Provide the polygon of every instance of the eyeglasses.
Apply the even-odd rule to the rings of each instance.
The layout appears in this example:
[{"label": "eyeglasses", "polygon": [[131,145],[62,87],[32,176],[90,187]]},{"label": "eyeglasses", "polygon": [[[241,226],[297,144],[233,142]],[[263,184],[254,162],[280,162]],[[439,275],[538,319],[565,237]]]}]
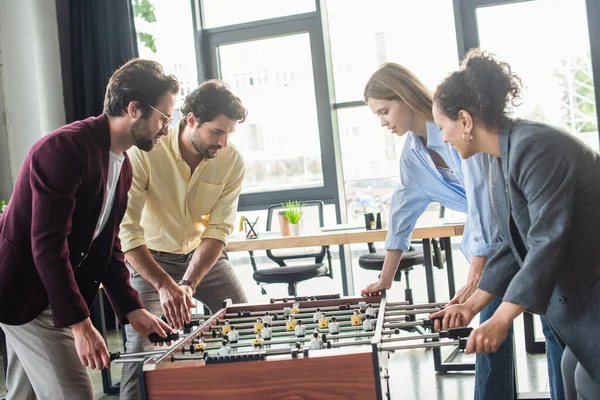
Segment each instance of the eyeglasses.
[{"label": "eyeglasses", "polygon": [[157,109],[150,105],[148,105],[151,109],[155,111],[165,118],[166,120],[164,124],[161,129],[161,131],[168,127],[171,122],[172,122],[173,118],[166,115]]}]

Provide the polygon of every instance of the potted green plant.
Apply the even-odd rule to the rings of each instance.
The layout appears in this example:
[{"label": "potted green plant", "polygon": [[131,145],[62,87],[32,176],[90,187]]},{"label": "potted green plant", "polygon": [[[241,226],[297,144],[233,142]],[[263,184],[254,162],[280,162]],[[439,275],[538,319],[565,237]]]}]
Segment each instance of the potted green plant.
[{"label": "potted green plant", "polygon": [[288,220],[290,224],[290,230],[292,236],[296,236],[300,235],[300,225],[302,217],[304,211],[305,203],[298,201],[288,201],[282,204],[282,211]]},{"label": "potted green plant", "polygon": [[0,216],[2,216],[2,215],[5,211],[7,206],[6,201],[2,200],[0,202]]}]

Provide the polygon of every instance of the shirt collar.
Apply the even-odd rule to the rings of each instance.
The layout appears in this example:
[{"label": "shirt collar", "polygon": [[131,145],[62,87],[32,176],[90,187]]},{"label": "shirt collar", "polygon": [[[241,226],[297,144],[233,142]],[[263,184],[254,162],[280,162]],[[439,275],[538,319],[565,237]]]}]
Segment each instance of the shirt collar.
[{"label": "shirt collar", "polygon": [[427,145],[428,148],[440,148],[444,147],[443,134],[441,130],[434,122],[430,121],[426,121],[427,139],[428,144]]},{"label": "shirt collar", "polygon": [[179,137],[182,128],[180,123],[177,123],[176,126],[169,128],[169,134],[168,139],[170,144],[171,150],[176,159],[183,160],[181,154],[179,143]]}]

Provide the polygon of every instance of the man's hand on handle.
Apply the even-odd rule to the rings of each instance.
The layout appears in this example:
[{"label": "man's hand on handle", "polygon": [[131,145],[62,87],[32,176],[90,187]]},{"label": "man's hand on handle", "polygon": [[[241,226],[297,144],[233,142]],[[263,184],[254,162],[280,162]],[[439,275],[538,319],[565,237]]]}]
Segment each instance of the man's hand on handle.
[{"label": "man's hand on handle", "polygon": [[89,317],[84,320],[70,326],[74,337],[75,347],[81,362],[84,366],[94,369],[99,369],[110,368],[111,364],[110,357],[106,346],[104,340],[100,334],[92,324]]},{"label": "man's hand on handle", "polygon": [[191,308],[195,307],[191,293],[192,289],[186,285],[180,286],[171,280],[172,281],[158,288],[161,305],[168,323],[177,330],[181,330],[184,328],[184,324],[189,324],[191,320]]},{"label": "man's hand on handle", "polygon": [[[159,337],[166,338],[168,333],[173,333],[173,329],[159,318],[150,313],[144,309],[136,309],[127,314],[127,318],[135,330],[142,336],[148,338],[152,333],[156,333]],[[157,343],[153,343],[162,346],[162,341]],[[169,342],[165,342],[168,345],[172,344]]]}]

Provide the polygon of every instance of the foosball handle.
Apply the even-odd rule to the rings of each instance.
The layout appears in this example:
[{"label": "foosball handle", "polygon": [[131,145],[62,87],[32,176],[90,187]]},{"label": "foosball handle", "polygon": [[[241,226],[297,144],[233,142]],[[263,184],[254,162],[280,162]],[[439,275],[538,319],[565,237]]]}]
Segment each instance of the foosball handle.
[{"label": "foosball handle", "polygon": [[429,329],[433,331],[435,321],[440,321],[440,327],[443,319],[443,317],[435,317],[437,318],[428,319],[424,319],[422,323],[424,328]]},{"label": "foosball handle", "polygon": [[440,338],[449,338],[455,340],[465,339],[468,338],[471,333],[473,329],[474,328],[468,327],[463,327],[461,328],[456,328],[450,329],[446,331],[440,331],[439,334]]},{"label": "foosball handle", "polygon": [[110,353],[110,360],[113,361],[120,358],[121,354],[120,352],[116,352],[114,353]]},{"label": "foosball handle", "polygon": [[153,343],[171,342],[179,339],[179,334],[177,333],[167,333],[166,339],[160,336],[156,333],[153,333],[149,335],[148,340]]}]

